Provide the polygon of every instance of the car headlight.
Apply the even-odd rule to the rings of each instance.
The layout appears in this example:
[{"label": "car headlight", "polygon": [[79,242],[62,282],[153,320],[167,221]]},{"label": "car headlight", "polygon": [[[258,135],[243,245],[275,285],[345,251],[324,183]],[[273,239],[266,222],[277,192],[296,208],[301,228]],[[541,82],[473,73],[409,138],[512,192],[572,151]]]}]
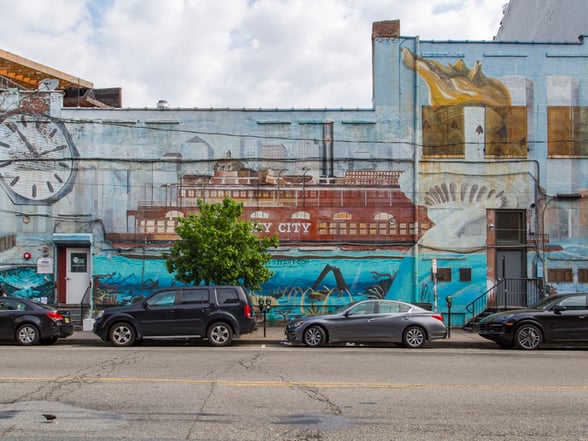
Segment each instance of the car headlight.
[{"label": "car headlight", "polygon": [[101,319],[104,314],[104,310],[101,310],[96,314],[95,319]]},{"label": "car headlight", "polygon": [[298,321],[292,322],[289,327],[292,328],[296,328],[303,325],[306,322],[302,320],[300,320]]}]

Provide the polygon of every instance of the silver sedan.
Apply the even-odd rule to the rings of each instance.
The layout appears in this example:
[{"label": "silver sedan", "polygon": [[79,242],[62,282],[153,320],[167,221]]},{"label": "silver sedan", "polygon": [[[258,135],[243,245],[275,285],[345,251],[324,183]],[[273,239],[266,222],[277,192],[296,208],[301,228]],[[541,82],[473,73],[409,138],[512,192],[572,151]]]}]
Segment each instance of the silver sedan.
[{"label": "silver sedan", "polygon": [[353,342],[354,343],[398,343],[410,348],[418,348],[424,345],[427,340],[444,339],[447,335],[447,329],[443,321],[443,316],[408,303],[391,300],[365,300],[345,306],[339,313],[325,315],[309,316],[286,323],[285,332],[287,340],[292,343],[302,343],[310,347],[316,347],[328,344]]}]

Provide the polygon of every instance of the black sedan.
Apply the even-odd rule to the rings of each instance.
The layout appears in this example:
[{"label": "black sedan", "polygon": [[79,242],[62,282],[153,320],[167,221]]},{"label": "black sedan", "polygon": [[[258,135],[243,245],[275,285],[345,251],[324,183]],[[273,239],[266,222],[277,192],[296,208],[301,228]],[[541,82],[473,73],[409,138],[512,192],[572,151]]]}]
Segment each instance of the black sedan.
[{"label": "black sedan", "polygon": [[511,310],[493,314],[480,321],[478,331],[479,335],[495,342],[502,347],[515,347],[528,350],[537,349],[543,344],[558,344],[562,345],[571,344],[588,343],[588,294],[577,294],[569,294],[555,295],[544,299],[532,307],[527,309]]},{"label": "black sedan", "polygon": [[60,338],[65,338],[73,334],[74,327],[67,313],[61,312],[50,306],[26,299],[15,297],[0,297],[0,340],[6,340],[15,342],[21,345],[53,344]]},{"label": "black sedan", "polygon": [[288,322],[285,329],[286,339],[292,343],[303,343],[307,346],[314,347],[335,343],[399,343],[409,348],[418,348],[424,345],[427,340],[442,339],[447,336],[447,329],[443,322],[443,316],[411,304],[392,300],[364,300],[344,307],[340,312],[329,315],[311,316]]}]

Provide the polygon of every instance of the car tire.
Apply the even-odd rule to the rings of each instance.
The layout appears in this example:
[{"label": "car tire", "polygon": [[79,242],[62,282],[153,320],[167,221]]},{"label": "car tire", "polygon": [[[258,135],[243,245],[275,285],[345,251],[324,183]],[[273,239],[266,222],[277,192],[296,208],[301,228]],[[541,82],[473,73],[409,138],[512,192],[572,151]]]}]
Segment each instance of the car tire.
[{"label": "car tire", "polygon": [[127,322],[118,322],[109,328],[109,340],[112,345],[120,347],[130,346],[134,344],[136,340],[136,331],[132,325]]},{"label": "car tire", "polygon": [[404,347],[414,349],[422,347],[426,341],[426,333],[421,327],[417,326],[410,326],[404,331],[402,339]]},{"label": "car tire", "polygon": [[310,326],[304,331],[303,338],[304,344],[309,347],[318,347],[324,345],[326,342],[326,336],[325,332],[321,327],[317,326]]},{"label": "car tire", "polygon": [[231,327],[227,324],[223,322],[216,322],[211,325],[208,329],[207,333],[207,337],[208,341],[211,346],[220,347],[230,345],[232,341],[233,337],[233,331]]},{"label": "car tire", "polygon": [[517,348],[525,350],[533,350],[538,348],[542,344],[543,338],[540,328],[535,325],[531,324],[523,324],[516,329],[515,336],[515,344]]},{"label": "car tire", "polygon": [[26,346],[30,346],[38,344],[40,339],[40,334],[38,329],[35,325],[29,324],[24,324],[19,326],[16,332],[15,337],[16,342],[20,345]]},{"label": "car tire", "polygon": [[59,337],[49,337],[51,338],[40,339],[40,344],[45,345],[51,345],[57,342],[58,338]]}]

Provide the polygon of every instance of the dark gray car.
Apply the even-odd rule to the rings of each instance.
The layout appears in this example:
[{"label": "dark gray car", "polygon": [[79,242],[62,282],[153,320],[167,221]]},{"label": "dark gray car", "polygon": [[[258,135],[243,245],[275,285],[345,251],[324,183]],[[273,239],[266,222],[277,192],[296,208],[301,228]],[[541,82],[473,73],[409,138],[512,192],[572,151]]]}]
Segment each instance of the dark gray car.
[{"label": "dark gray car", "polygon": [[391,300],[364,300],[344,307],[340,312],[328,315],[311,316],[292,321],[286,325],[285,332],[287,340],[293,343],[303,343],[307,346],[314,347],[327,344],[351,342],[362,343],[375,343],[379,342],[400,343],[409,348],[417,348],[423,346],[426,341],[446,338],[447,329],[443,321],[443,316],[408,303]]}]

